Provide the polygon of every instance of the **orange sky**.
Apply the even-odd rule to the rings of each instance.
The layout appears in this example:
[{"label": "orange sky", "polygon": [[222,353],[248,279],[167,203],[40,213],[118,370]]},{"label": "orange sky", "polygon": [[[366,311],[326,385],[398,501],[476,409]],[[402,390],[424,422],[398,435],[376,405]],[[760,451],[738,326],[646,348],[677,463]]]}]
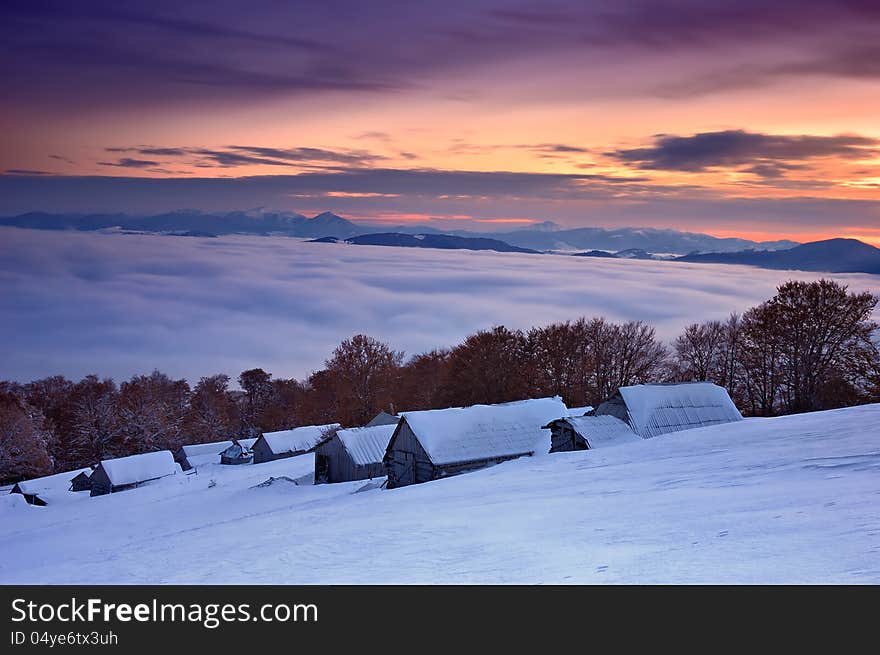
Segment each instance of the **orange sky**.
[{"label": "orange sky", "polygon": [[[849,236],[880,244],[880,74],[872,74],[870,49],[860,59],[850,52],[855,45],[878,43],[880,20],[851,8],[833,13],[819,3],[796,3],[796,8],[745,2],[734,12],[712,5],[682,21],[641,8],[604,3],[554,3],[545,15],[522,14],[518,3],[481,2],[433,11],[419,7],[412,16],[384,7],[373,15],[345,2],[350,20],[333,23],[339,46],[326,44],[326,19],[318,8],[285,23],[279,9],[257,8],[247,15],[224,7],[212,16],[187,7],[177,24],[166,17],[163,3],[141,6],[138,21],[111,13],[47,18],[45,35],[27,8],[8,16],[8,42],[19,47],[5,63],[11,80],[0,122],[4,135],[0,166],[7,176],[95,176],[172,179],[327,174],[339,180],[266,198],[264,204],[303,212],[329,210],[362,220],[461,220],[502,227],[549,219],[564,225],[647,225],[764,239]],[[519,173],[528,176],[583,176],[517,192],[517,180],[462,188],[457,181],[433,182],[438,173]],[[420,171],[419,185],[384,182],[402,171]],[[82,40],[84,26],[121,37],[97,42]],[[30,208],[25,197],[11,209],[46,209],[37,191]],[[371,185],[362,182],[364,170],[390,171]],[[176,43],[163,60],[149,43]],[[253,197],[231,200],[229,209],[249,208]],[[569,25],[596,26],[588,40]],[[96,199],[94,208],[137,211],[140,207],[113,207]],[[61,56],[44,45],[58,43]],[[296,25],[281,35],[279,24]]]}]

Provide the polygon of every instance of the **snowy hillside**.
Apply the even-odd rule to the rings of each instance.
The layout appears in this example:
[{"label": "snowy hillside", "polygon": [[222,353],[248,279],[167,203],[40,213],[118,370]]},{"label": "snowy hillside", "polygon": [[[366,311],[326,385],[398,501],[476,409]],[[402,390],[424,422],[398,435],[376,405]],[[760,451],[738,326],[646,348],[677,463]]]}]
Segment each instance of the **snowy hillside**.
[{"label": "snowy hillside", "polygon": [[192,477],[177,474],[135,490],[94,498],[83,492],[74,500],[40,508],[1,502],[0,583],[390,583],[394,582],[497,583],[880,583],[880,404],[863,407],[772,419],[754,419],[669,435],[608,449],[525,458],[476,473],[395,490],[364,489],[363,482],[313,486],[277,479],[271,485],[255,486],[271,477],[307,478],[314,460],[309,455],[252,466],[204,466]]}]

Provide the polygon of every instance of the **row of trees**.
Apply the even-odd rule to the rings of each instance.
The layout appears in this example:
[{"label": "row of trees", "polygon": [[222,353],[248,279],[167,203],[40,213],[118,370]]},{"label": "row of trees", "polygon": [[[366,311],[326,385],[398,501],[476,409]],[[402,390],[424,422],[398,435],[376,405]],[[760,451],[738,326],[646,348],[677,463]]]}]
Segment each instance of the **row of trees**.
[{"label": "row of trees", "polygon": [[409,357],[370,337],[360,334],[340,343],[323,367],[304,380],[276,378],[259,368],[242,372],[237,381],[240,389],[231,389],[228,375],[203,376],[193,388],[184,380],[175,380],[160,372],[134,377],[120,384],[91,375],[75,383],[59,375],[22,385],[0,381],[0,479],[9,481],[80,467],[110,457],[290,428],[300,425],[338,421],[345,425],[363,425],[380,410],[423,409],[509,401],[529,397],[560,395],[569,406],[598,405],[620,386],[652,381],[713,381],[727,388],[744,414],[765,416],[845,406],[880,400],[880,354],[875,340],[878,326],[870,319],[879,299],[867,293],[857,294],[834,282],[822,280],[814,283],[792,282],[781,285],[772,299],[730,319],[689,325],[669,346],[657,339],[654,328],[640,321],[613,323],[601,318],[584,318],[521,331],[500,326],[473,334],[453,348],[436,350]]}]

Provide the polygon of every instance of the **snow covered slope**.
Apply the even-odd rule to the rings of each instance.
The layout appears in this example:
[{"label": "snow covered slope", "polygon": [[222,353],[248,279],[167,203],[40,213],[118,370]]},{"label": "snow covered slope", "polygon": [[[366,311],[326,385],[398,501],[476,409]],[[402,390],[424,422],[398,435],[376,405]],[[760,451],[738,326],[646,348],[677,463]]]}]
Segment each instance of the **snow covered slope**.
[{"label": "snow covered slope", "polygon": [[311,470],[313,455],[248,466],[202,467],[197,475],[168,477],[132,491],[41,508],[1,503],[0,583],[388,583],[395,582],[604,583],[880,583],[880,404],[871,406],[773,419],[752,419],[668,435],[613,448],[524,458],[478,472],[391,491],[364,488],[364,482],[303,486],[279,480],[270,486],[253,488],[270,476],[297,479]]}]

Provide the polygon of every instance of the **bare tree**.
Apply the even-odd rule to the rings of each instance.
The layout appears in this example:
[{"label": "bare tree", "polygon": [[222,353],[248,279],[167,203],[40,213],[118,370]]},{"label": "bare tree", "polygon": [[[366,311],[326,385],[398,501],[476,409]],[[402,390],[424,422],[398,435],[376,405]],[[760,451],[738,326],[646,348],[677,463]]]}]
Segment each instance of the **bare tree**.
[{"label": "bare tree", "polygon": [[657,340],[654,328],[640,321],[634,321],[621,324],[609,323],[600,317],[586,323],[587,353],[586,358],[588,378],[588,400],[590,404],[597,405],[612,395],[619,387],[654,381],[660,378],[666,366],[667,354],[665,346]]},{"label": "bare tree", "polygon": [[118,388],[111,378],[100,379],[95,375],[88,375],[74,386],[72,393],[73,414],[72,419],[72,456],[80,467],[108,458],[126,454],[123,443],[124,426],[118,410]]},{"label": "bare tree", "polygon": [[52,472],[53,464],[48,451],[48,438],[42,426],[43,417],[39,410],[26,402],[20,394],[12,391],[5,385],[0,384],[0,480],[4,483],[46,475]]},{"label": "bare tree", "polygon": [[443,406],[442,394],[448,383],[449,369],[449,350],[438,349],[413,356],[401,369],[398,390],[395,394],[395,410],[417,410],[438,408]]},{"label": "bare tree", "polygon": [[301,412],[305,390],[303,384],[294,379],[276,378],[271,381],[272,391],[270,398],[262,410],[259,421],[260,426],[267,431],[287,430],[303,424]]},{"label": "bare tree", "polygon": [[685,330],[673,343],[673,356],[676,373],[679,378],[685,381],[715,381],[719,366],[724,339],[724,325],[718,321],[710,321],[701,324],[695,323],[686,326]]},{"label": "bare tree", "polygon": [[854,389],[866,389],[868,384],[864,366],[877,357],[876,347],[871,337],[879,326],[870,318],[880,299],[870,293],[849,293],[846,286],[826,279],[814,282],[789,281],[779,287],[776,294],[767,304],[775,318],[775,329],[779,335],[782,384],[781,395],[787,413],[813,410],[822,408],[819,400],[822,388],[826,388],[832,378],[842,379]]},{"label": "bare tree", "polygon": [[226,439],[236,431],[238,419],[238,407],[228,388],[230,378],[226,375],[221,374],[201,378],[193,390],[190,398],[185,427],[188,443],[202,443],[222,440]]},{"label": "bare tree", "polygon": [[345,425],[363,425],[381,410],[388,407],[392,401],[404,353],[393,350],[386,344],[365,335],[357,335],[339,344],[325,364],[325,368],[333,383],[338,409],[338,420]]},{"label": "bare tree", "polygon": [[262,415],[266,408],[272,401],[274,390],[271,380],[272,375],[260,368],[245,370],[238,376],[238,382],[245,394],[241,398],[240,416],[241,420],[241,430],[248,432],[257,431],[264,427],[261,424]]},{"label": "bare tree", "polygon": [[173,380],[158,370],[147,376],[135,376],[121,385],[118,404],[118,414],[121,421],[128,452],[142,452],[167,449],[173,450],[184,444],[184,424],[189,412],[188,405],[190,390],[185,380]]},{"label": "bare tree", "polygon": [[451,350],[448,360],[449,371],[442,397],[447,404],[456,405],[491,404],[523,399],[529,396],[531,388],[529,377],[530,358],[527,339],[521,331],[511,331],[501,325],[490,330],[482,331],[470,336],[461,344]]},{"label": "bare tree", "polygon": [[528,332],[529,349],[532,359],[532,381],[536,394],[541,396],[558,395],[570,406],[585,405],[589,400],[590,394],[589,375],[592,365],[592,353],[589,345],[587,321],[582,318],[574,322],[555,323],[541,328],[534,328]]}]

